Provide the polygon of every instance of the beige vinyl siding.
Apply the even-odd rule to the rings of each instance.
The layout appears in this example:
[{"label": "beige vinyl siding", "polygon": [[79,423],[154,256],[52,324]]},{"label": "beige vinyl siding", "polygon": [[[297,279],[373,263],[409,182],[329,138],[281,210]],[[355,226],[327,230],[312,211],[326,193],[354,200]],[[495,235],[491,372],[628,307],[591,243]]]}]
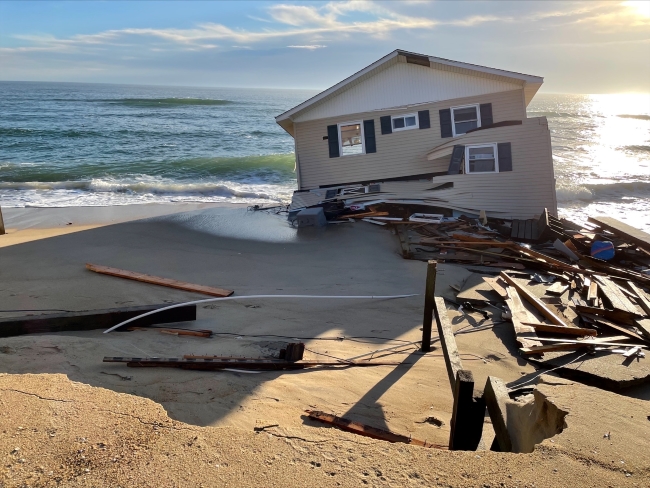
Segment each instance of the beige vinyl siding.
[{"label": "beige vinyl siding", "polygon": [[315,105],[307,111],[296,116],[293,120],[297,123],[324,118],[344,116],[352,112],[367,112],[389,107],[397,107],[431,101],[431,102],[523,89],[523,82],[484,74],[478,77],[476,72],[469,74],[457,72],[460,70],[445,66],[441,69],[434,69],[401,61],[394,64],[359,83],[352,84],[339,94]]},{"label": "beige vinyl siding", "polygon": [[[297,154],[300,167],[301,189],[310,189],[325,185],[333,185],[364,181],[379,181],[383,179],[442,171],[437,163],[435,169],[427,157],[427,152],[444,142],[452,142],[460,138],[440,138],[439,110],[461,105],[491,103],[494,123],[509,120],[522,120],[526,118],[522,89],[509,91],[443,101],[394,110],[383,110],[303,122],[295,124],[295,133]],[[343,122],[359,121],[374,119],[377,153],[329,158],[328,141],[322,138],[327,135],[327,126]],[[385,135],[381,134],[380,117],[386,115],[398,115],[402,113],[411,113],[420,110],[430,110],[431,128],[400,131]]]},{"label": "beige vinyl siding", "polygon": [[[519,125],[488,129],[464,135],[444,143],[438,150],[444,150],[446,146],[488,143],[511,142],[513,170],[509,172],[464,174],[439,176],[429,180],[384,182],[379,179],[373,179],[380,183],[380,192],[366,195],[354,200],[401,199],[419,199],[432,204],[476,215],[483,209],[490,216],[508,218],[532,218],[546,208],[553,214],[557,215],[557,206],[550,137],[546,118],[529,118]],[[444,172],[449,164],[449,157],[441,157],[428,162]],[[448,182],[453,182],[453,188],[437,190],[431,189]],[[325,189],[316,191],[324,195]]]}]

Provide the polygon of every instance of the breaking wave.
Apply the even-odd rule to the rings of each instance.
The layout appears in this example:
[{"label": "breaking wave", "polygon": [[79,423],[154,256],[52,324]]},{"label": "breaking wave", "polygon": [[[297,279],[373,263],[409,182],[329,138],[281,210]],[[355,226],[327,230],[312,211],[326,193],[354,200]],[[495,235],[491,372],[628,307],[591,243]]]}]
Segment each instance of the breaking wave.
[{"label": "breaking wave", "polygon": [[643,182],[635,181],[633,182],[622,182],[582,184],[571,184],[559,185],[556,189],[557,201],[563,203],[580,201],[585,202],[597,201],[604,202],[610,201],[613,202],[620,201],[624,199],[650,199],[650,182]]}]

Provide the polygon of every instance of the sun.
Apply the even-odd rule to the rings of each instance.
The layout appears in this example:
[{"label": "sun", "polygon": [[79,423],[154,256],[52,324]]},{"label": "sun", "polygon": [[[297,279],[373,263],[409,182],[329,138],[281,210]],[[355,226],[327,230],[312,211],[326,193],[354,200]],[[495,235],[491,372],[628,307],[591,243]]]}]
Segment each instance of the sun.
[{"label": "sun", "polygon": [[624,6],[629,7],[634,10],[637,15],[644,17],[650,17],[650,1],[644,0],[629,0],[622,3]]}]

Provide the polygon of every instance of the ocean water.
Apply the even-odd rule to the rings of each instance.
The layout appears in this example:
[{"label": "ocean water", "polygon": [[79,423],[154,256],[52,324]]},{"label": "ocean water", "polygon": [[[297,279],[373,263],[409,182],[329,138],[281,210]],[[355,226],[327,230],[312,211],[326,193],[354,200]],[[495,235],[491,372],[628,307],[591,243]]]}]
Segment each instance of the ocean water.
[{"label": "ocean water", "polygon": [[[311,90],[162,87],[99,84],[0,82],[0,205],[7,207],[43,207],[115,205],[160,202],[232,202],[271,203],[288,201],[295,186],[293,139],[275,124],[274,117],[317,93]],[[551,131],[560,215],[583,221],[587,215],[604,214],[621,218],[634,225],[650,230],[650,95],[561,95],[539,94],[528,108],[529,116],[547,116]]]}]

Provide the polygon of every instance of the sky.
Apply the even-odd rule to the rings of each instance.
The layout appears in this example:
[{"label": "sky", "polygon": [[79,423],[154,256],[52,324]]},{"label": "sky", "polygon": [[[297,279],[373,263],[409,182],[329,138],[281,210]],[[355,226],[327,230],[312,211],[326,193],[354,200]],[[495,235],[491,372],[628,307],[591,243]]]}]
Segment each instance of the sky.
[{"label": "sky", "polygon": [[542,91],[552,93],[650,93],[650,1],[408,1],[353,0],[344,2],[178,1],[61,1],[0,1],[0,81],[58,81],[193,86],[325,89],[398,48],[404,50],[545,77]]}]

